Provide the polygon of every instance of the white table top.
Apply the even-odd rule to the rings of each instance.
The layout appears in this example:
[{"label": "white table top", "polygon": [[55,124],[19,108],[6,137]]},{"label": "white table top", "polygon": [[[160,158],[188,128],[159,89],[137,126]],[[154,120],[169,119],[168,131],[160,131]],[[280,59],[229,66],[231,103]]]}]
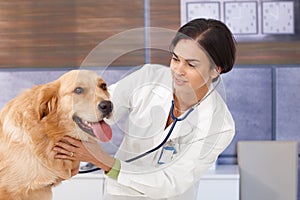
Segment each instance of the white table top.
[{"label": "white table top", "polygon": [[[239,170],[238,165],[217,165],[215,169],[211,169],[206,172],[202,177],[201,179],[239,179]],[[103,171],[101,170],[99,171],[83,174],[78,174],[71,179],[84,178],[99,179],[104,178]]]},{"label": "white table top", "polygon": [[238,179],[240,178],[238,165],[217,165],[216,168],[217,169],[209,170],[203,175],[201,179]]}]

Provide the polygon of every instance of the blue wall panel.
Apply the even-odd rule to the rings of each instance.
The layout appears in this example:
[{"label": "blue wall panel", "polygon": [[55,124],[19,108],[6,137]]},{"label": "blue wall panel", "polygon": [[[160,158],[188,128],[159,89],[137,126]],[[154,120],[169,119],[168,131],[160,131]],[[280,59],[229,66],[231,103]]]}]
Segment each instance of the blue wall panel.
[{"label": "blue wall panel", "polygon": [[[299,145],[300,139],[300,67],[295,66],[293,67],[284,67],[276,68],[276,126],[275,124],[276,132],[276,140],[297,140]],[[300,199],[300,188],[299,177],[298,180],[298,199]],[[300,174],[300,160],[298,163],[298,174]]]},{"label": "blue wall panel", "polygon": [[226,91],[226,102],[234,118],[236,126],[236,134],[234,139],[230,146],[223,152],[219,162],[231,163],[230,162],[223,159],[229,160],[230,156],[236,157],[236,142],[240,140],[272,140],[272,69],[263,67],[259,68],[242,67],[238,67],[233,69],[230,73],[222,75],[225,89]]},{"label": "blue wall panel", "polygon": [[292,67],[285,67],[283,68],[277,68],[276,71],[276,140],[295,140],[300,141],[300,68]]},{"label": "blue wall panel", "polygon": [[21,69],[1,69],[0,72],[0,86],[1,90],[0,107],[1,108],[11,99],[19,94],[24,90],[32,87],[35,85],[50,82],[56,79],[61,75],[71,69],[33,69],[23,68]]}]

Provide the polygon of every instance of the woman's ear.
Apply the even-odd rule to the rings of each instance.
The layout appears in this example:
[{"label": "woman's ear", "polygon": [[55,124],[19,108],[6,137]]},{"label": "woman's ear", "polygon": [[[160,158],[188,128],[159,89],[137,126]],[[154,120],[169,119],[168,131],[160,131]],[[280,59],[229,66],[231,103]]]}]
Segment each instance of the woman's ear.
[{"label": "woman's ear", "polygon": [[222,70],[220,66],[218,66],[212,70],[211,71],[211,76],[212,80],[213,80],[219,76],[221,72],[221,70]]}]

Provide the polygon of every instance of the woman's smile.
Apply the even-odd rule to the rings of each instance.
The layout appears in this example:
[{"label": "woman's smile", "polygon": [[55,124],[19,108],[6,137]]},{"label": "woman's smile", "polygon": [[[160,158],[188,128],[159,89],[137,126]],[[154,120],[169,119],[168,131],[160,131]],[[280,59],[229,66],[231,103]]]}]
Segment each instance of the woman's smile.
[{"label": "woman's smile", "polygon": [[181,86],[185,85],[188,81],[183,79],[184,78],[179,77],[178,75],[174,74],[173,77],[174,83],[179,86]]}]

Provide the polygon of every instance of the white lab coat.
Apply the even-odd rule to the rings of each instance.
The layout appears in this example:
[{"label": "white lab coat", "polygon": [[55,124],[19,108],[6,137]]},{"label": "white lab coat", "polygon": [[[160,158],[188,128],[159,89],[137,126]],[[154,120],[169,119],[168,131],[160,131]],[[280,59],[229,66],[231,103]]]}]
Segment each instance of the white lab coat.
[{"label": "white lab coat", "polygon": [[[171,73],[169,67],[159,65],[147,64],[137,71],[131,74],[110,87],[109,89],[114,106],[114,115],[110,123],[118,121],[124,114],[128,114],[124,138],[115,157],[121,160],[121,169],[117,180],[106,178],[104,199],[166,199],[173,200],[178,199],[191,200],[196,198],[196,184],[200,178],[213,164],[216,160],[219,154],[230,144],[235,132],[234,122],[230,113],[224,101],[216,91],[212,92],[185,120],[177,123],[168,142],[164,146],[172,147],[176,151],[168,151],[161,149],[131,163],[124,162],[125,160],[140,154],[156,146],[163,141],[169,130],[170,126],[165,129],[170,108],[173,97]],[[158,164],[158,161],[163,161],[165,164]]]}]

